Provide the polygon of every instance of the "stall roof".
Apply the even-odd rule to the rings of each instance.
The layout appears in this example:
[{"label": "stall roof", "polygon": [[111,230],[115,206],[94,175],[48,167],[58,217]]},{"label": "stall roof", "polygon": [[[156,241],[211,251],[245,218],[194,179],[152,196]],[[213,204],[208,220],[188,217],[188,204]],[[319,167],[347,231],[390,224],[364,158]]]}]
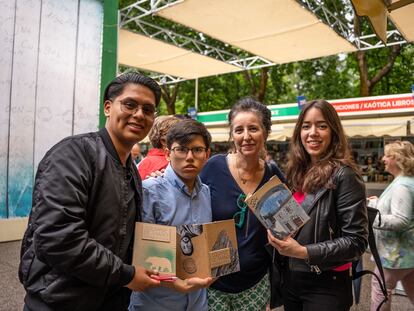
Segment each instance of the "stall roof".
[{"label": "stall roof", "polygon": [[187,79],[191,79],[218,74],[233,72],[241,70],[237,67],[229,64],[182,48],[177,47],[155,39],[123,29],[121,29],[119,35],[119,63],[130,66],[154,72],[157,72]]},{"label": "stall roof", "polygon": [[[394,117],[367,119],[362,119],[342,120],[341,122],[345,130],[345,134],[349,137],[366,137],[373,136],[377,137],[388,136],[395,137],[402,136],[406,136],[410,133],[407,132],[407,122],[411,122],[411,129],[414,124],[414,117],[404,116],[406,117]],[[281,134],[287,137],[291,137],[292,136],[295,123],[284,124]]]},{"label": "stall roof", "polygon": [[[396,137],[409,135],[407,125],[408,121],[412,130],[414,127],[414,117],[410,116],[403,116],[401,117],[367,118],[361,119],[341,120],[346,135],[353,138],[364,137],[380,137],[385,136]],[[271,133],[269,135],[268,140],[284,141],[292,137],[295,124],[295,122],[287,123],[279,123],[279,121],[273,121]],[[210,133],[211,133],[213,142],[226,142],[229,138],[229,129],[227,125],[221,126],[207,126]]]},{"label": "stall roof", "polygon": [[330,27],[322,22],[313,14],[303,7],[295,0],[263,0],[259,1],[243,0],[229,0],[225,1],[205,0],[188,0],[160,10],[157,14],[161,16],[200,31],[212,37],[268,59],[276,63],[283,63],[325,56],[345,52],[355,51],[357,49],[350,42],[340,36]]}]

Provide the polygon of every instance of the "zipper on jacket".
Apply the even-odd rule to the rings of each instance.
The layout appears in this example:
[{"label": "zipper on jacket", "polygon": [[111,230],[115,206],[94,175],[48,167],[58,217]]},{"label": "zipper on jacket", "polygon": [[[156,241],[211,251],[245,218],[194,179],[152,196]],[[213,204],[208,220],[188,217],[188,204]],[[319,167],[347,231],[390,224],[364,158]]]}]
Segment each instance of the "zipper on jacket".
[{"label": "zipper on jacket", "polygon": [[311,272],[314,272],[319,275],[319,274],[323,273],[322,272],[318,266],[316,265],[310,265]]},{"label": "zipper on jacket", "polygon": [[[319,225],[320,204],[320,203],[318,200],[318,203],[316,213],[315,227],[314,234],[314,242],[316,245],[317,241],[317,229]],[[319,275],[320,274],[322,273],[318,265],[309,265],[310,267],[311,272],[314,272]],[[308,261],[307,263],[309,264]]]},{"label": "zipper on jacket", "polygon": [[319,224],[320,205],[320,202],[318,202],[318,204],[316,212],[315,228],[314,233],[314,242],[316,245],[317,241],[317,231]]},{"label": "zipper on jacket", "polygon": [[328,222],[328,226],[330,238],[330,240],[334,240],[333,239],[334,232],[331,226],[329,220]]}]

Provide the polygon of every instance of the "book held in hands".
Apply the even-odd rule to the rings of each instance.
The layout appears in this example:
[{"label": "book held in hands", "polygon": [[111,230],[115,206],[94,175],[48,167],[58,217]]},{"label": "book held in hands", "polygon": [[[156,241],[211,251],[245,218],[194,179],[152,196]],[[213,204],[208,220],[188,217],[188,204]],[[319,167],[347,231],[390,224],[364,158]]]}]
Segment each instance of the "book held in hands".
[{"label": "book held in hands", "polygon": [[284,183],[283,184],[277,176],[274,176],[254,193],[247,196],[245,201],[262,224],[271,231],[274,236],[279,239],[283,239],[287,236],[295,232],[309,220],[309,217],[300,205],[296,201],[293,197],[291,192]]},{"label": "book held in hands", "polygon": [[176,276],[182,279],[194,277],[206,278],[207,277],[217,277],[239,271],[240,270],[234,219],[229,220],[201,224],[176,226],[178,227],[136,222],[133,256],[133,264],[145,267],[147,269],[159,271],[161,276]]}]

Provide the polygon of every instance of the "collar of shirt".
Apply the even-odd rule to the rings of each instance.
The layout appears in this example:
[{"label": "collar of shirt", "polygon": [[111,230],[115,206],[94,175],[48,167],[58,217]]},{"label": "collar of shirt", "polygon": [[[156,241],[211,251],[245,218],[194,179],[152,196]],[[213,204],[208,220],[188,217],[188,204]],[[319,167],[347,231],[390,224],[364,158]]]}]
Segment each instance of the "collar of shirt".
[{"label": "collar of shirt", "polygon": [[196,177],[194,188],[192,193],[190,194],[188,190],[188,188],[178,175],[177,175],[169,163],[164,174],[164,178],[168,181],[173,185],[179,189],[184,193],[190,196],[191,197],[195,197],[200,191],[202,187],[201,186],[201,180],[199,176]]},{"label": "collar of shirt", "polygon": [[[98,131],[98,135],[102,138],[103,143],[105,147],[108,151],[112,157],[114,159],[120,164],[122,165],[122,163],[114,145],[108,132],[106,128],[104,127]],[[131,156],[132,155],[129,155],[126,162],[126,168],[131,168],[132,161]]]}]

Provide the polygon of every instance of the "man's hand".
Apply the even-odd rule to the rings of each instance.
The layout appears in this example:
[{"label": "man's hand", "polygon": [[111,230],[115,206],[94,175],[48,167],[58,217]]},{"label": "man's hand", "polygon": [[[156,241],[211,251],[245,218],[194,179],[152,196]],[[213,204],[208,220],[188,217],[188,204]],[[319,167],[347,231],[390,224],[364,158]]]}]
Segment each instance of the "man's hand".
[{"label": "man's hand", "polygon": [[162,170],[158,170],[151,173],[144,178],[146,179],[152,177],[156,178],[159,177],[163,177],[165,172],[165,169],[160,169]]},{"label": "man's hand", "polygon": [[296,240],[289,236],[284,239],[285,240],[280,240],[274,237],[270,231],[271,230],[267,230],[268,234],[268,240],[271,245],[276,248],[281,255],[302,259],[304,259],[308,258],[307,248],[299,244]]},{"label": "man's hand", "polygon": [[175,290],[182,293],[188,293],[202,288],[206,288],[210,286],[215,280],[216,279],[211,277],[203,278],[202,278],[195,277],[183,280],[182,279],[178,279],[174,282],[162,282],[162,286],[174,289]]},{"label": "man's hand", "polygon": [[160,286],[160,281],[154,279],[149,276],[153,275],[157,275],[158,273],[159,272],[147,270],[140,266],[135,266],[135,274],[131,282],[125,286],[134,291],[144,291],[151,288]]}]

